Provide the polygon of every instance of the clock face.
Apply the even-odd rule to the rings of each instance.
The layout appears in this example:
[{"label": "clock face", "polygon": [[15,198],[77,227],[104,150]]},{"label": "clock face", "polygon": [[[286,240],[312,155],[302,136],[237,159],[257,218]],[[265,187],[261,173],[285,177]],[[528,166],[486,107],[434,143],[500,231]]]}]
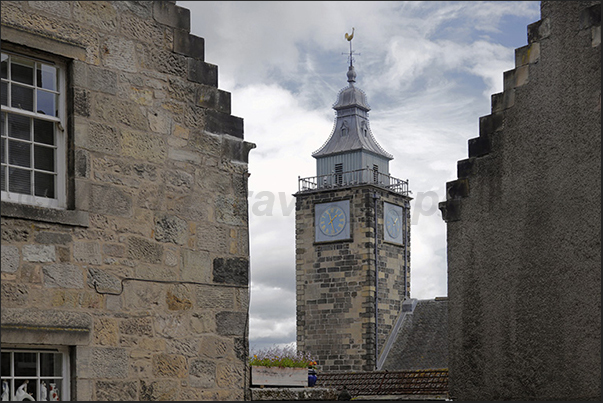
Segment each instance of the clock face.
[{"label": "clock face", "polygon": [[335,236],[341,233],[345,227],[346,221],[347,223],[347,218],[344,212],[340,207],[336,206],[331,206],[326,209],[320,216],[319,221],[319,225],[320,231],[324,234],[328,236]]},{"label": "clock face", "polygon": [[400,216],[396,210],[392,209],[388,211],[386,218],[386,229],[389,235],[394,239],[399,237],[401,230],[401,223]]},{"label": "clock face", "polygon": [[404,225],[403,221],[404,213],[402,207],[400,206],[385,202],[384,205],[384,240],[395,244],[402,245],[404,241]]},{"label": "clock face", "polygon": [[350,214],[350,200],[341,200],[327,203],[320,203],[315,205],[315,242],[331,242],[351,239]]}]

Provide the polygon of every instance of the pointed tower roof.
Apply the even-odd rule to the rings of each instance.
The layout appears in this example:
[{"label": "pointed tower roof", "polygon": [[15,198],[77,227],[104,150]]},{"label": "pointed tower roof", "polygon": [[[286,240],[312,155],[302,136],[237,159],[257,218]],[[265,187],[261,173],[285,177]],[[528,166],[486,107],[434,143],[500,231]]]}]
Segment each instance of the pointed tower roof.
[{"label": "pointed tower roof", "polygon": [[332,132],[327,140],[322,147],[311,155],[316,158],[339,153],[361,150],[367,151],[391,160],[393,156],[385,151],[377,142],[370,129],[368,118],[368,113],[370,110],[366,95],[362,90],[354,86],[356,74],[353,64],[351,45],[350,41],[350,63],[347,75],[348,86],[340,90],[336,101],[332,108],[336,111],[335,125]]}]

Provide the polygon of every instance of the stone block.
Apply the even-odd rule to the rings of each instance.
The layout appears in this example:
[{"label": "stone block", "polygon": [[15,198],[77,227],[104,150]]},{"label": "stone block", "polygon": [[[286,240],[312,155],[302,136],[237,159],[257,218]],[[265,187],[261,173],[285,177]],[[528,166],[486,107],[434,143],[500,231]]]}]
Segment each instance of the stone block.
[{"label": "stone block", "polygon": [[[1,286],[1,290],[2,312],[7,307],[23,306],[28,302],[29,298],[29,287],[24,284],[14,284],[16,283],[5,281],[4,279],[0,282]],[[4,265],[2,268],[4,272]]]},{"label": "stone block", "polygon": [[190,81],[218,88],[218,66],[196,59],[190,58],[188,61],[188,72],[187,76]]},{"label": "stone block", "polygon": [[[216,383],[218,387],[226,389],[235,389],[243,385],[243,373],[244,365],[241,363],[236,364],[232,363],[219,363],[217,367],[216,374]],[[307,374],[304,378],[307,379]]]},{"label": "stone block", "polygon": [[54,264],[48,265],[42,267],[44,279],[43,280],[44,286],[52,288],[84,288],[84,283],[83,274],[80,268],[68,263],[58,263]]},{"label": "stone block", "polygon": [[153,2],[153,18],[160,23],[175,28],[187,31],[190,31],[190,10],[176,5],[170,2]]},{"label": "stone block", "polygon": [[148,161],[158,163],[163,163],[167,154],[167,146],[162,137],[153,134],[127,131],[123,131],[121,135],[122,153],[125,156],[144,161]]},{"label": "stone block", "polygon": [[78,378],[93,378],[120,379],[128,377],[129,361],[128,354],[124,348],[108,347],[83,347],[78,349],[78,365],[76,369]]},{"label": "stone block", "polygon": [[18,270],[19,266],[20,258],[18,247],[11,245],[1,245],[1,271],[8,273],[14,273]]},{"label": "stone block", "polygon": [[[172,380],[161,380],[157,381],[145,380],[140,380],[140,401],[178,401],[178,384]],[[157,4],[161,2],[153,2]]]},{"label": "stone block", "polygon": [[213,281],[217,283],[224,283],[248,286],[249,264],[248,258],[233,258],[229,259],[221,258],[216,258],[213,262]]},{"label": "stone block", "polygon": [[57,310],[35,309],[7,308],[3,307],[1,311],[1,322],[3,326],[11,325],[12,326],[23,326],[35,328],[52,328],[79,329],[91,332],[93,324],[92,318],[88,313]]},{"label": "stone block", "polygon": [[189,337],[191,333],[188,324],[188,317],[177,312],[172,312],[165,315],[158,315],[154,321],[156,334],[157,334],[166,338],[175,338],[173,339]]},{"label": "stone block", "polygon": [[117,28],[117,20],[118,18],[116,10],[110,2],[96,1],[98,2],[76,2],[73,6],[73,20],[93,27],[97,29],[114,33]]},{"label": "stone block", "polygon": [[91,212],[103,215],[126,217],[131,217],[132,213],[132,199],[131,195],[114,186],[110,186],[92,185],[90,189],[91,194],[89,202]]},{"label": "stone block", "polygon": [[182,259],[181,278],[186,281],[209,282],[211,281],[211,261],[208,251],[198,250],[182,249]]},{"label": "stone block", "polygon": [[168,290],[166,294],[166,302],[169,310],[174,311],[182,311],[191,309],[194,306],[190,298],[190,291],[183,287],[177,287],[172,290]]},{"label": "stone block", "polygon": [[128,238],[127,242],[128,248],[128,256],[130,259],[139,260],[143,262],[156,264],[161,263],[163,255],[163,246],[154,242],[152,242],[144,238],[136,237],[133,236]]},{"label": "stone block", "polygon": [[96,265],[102,265],[102,256],[100,252],[100,246],[98,242],[74,242],[73,247],[73,254],[75,261],[85,263]]},{"label": "stone block", "polygon": [[120,324],[119,328],[121,333],[123,334],[141,336],[153,336],[153,328],[152,319],[147,317],[133,317],[124,319]]},{"label": "stone block", "polygon": [[88,75],[88,87],[90,90],[99,91],[114,95],[117,93],[117,74],[113,71],[93,66],[89,66]]},{"label": "stone block", "polygon": [[202,61],[204,60],[204,38],[203,38],[190,34],[187,30],[175,29],[174,32],[174,45],[173,43],[174,52]]},{"label": "stone block", "polygon": [[210,335],[206,336],[201,336],[199,343],[200,347],[198,350],[199,353],[204,356],[211,359],[220,359],[228,357],[232,353],[234,349],[234,344],[232,338],[227,338]]},{"label": "stone block", "polygon": [[121,140],[119,132],[114,128],[107,125],[91,122],[88,128],[88,134],[87,145],[90,150],[111,154],[119,154],[121,150],[120,140]]},{"label": "stone block", "polygon": [[95,396],[97,401],[138,401],[138,382],[134,381],[108,381],[100,380],[95,383],[96,394]]},{"label": "stone block", "polygon": [[38,10],[43,11],[58,17],[69,19],[71,18],[71,9],[72,5],[70,2],[56,1],[32,1],[27,4],[32,8]]},{"label": "stone block", "polygon": [[112,318],[101,317],[94,320],[94,331],[93,335],[95,344],[103,346],[117,346],[119,341],[118,334],[118,327],[117,320]]},{"label": "stone block", "polygon": [[144,131],[148,130],[148,120],[142,111],[141,106],[134,102],[122,100],[102,93],[96,93],[92,99],[92,102],[96,120],[104,122],[110,122],[113,124],[122,124],[128,127],[132,130]]},{"label": "stone block", "polygon": [[242,139],[244,135],[243,130],[243,119],[232,115],[212,110],[207,111],[205,130],[208,132],[216,134],[227,134]]},{"label": "stone block", "polygon": [[199,353],[199,346],[200,342],[198,338],[187,338],[185,339],[173,339],[167,340],[166,346],[167,350],[167,353],[179,355],[187,357],[197,357]]},{"label": "stone block", "polygon": [[101,59],[104,66],[122,71],[134,73],[137,72],[137,64],[132,62],[136,60],[136,49],[135,42],[130,40],[114,36],[106,36],[101,44]]},{"label": "stone block", "polygon": [[89,267],[88,270],[87,282],[88,286],[99,291],[105,292],[118,293],[122,291],[121,281],[115,276],[106,272],[106,271],[97,269],[95,268]]},{"label": "stone block", "polygon": [[153,375],[157,377],[184,378],[188,376],[188,365],[185,357],[181,355],[161,354],[153,355]]},{"label": "stone block", "polygon": [[224,311],[216,314],[217,333],[222,336],[243,336],[246,329],[247,313],[243,312],[232,312]]},{"label": "stone block", "polygon": [[75,88],[74,91],[73,101],[74,105],[73,109],[76,116],[89,117],[90,115],[90,96],[89,92],[83,89],[79,88]]},{"label": "stone block", "polygon": [[217,195],[215,202],[215,209],[216,219],[218,222],[230,225],[241,226],[246,225],[248,216],[248,205],[247,198],[236,198],[231,196]]},{"label": "stone block", "polygon": [[227,159],[233,161],[248,163],[248,158],[249,152],[257,146],[252,143],[247,142],[228,138],[224,138],[222,144],[222,148],[221,152],[222,158]]},{"label": "stone block", "polygon": [[35,242],[42,244],[67,245],[72,242],[72,236],[69,234],[43,231],[36,234],[34,238]]},{"label": "stone block", "polygon": [[196,359],[191,360],[189,371],[190,377],[189,377],[191,386],[199,388],[214,388],[216,383],[216,372],[217,368],[215,362],[208,360]]},{"label": "stone block", "polygon": [[205,308],[215,308],[221,310],[234,310],[235,288],[227,288],[206,286],[204,287],[198,287],[196,299],[197,306]]},{"label": "stone block", "polygon": [[155,218],[155,238],[158,242],[171,243],[179,245],[183,245],[187,243],[188,235],[188,223],[176,216],[163,215]]},{"label": "stone block", "polygon": [[195,165],[201,165],[201,156],[197,153],[190,151],[177,149],[169,147],[168,152],[168,158],[175,161],[186,162],[191,163]]}]

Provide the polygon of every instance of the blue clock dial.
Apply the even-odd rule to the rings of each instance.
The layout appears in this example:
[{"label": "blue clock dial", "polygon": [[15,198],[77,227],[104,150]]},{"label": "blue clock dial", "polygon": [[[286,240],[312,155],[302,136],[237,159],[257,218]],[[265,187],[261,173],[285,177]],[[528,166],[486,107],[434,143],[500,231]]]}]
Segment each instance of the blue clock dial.
[{"label": "blue clock dial", "polygon": [[319,221],[319,227],[322,233],[328,236],[336,236],[344,230],[347,220],[347,218],[343,210],[339,207],[336,206],[327,208],[321,215]]},{"label": "blue clock dial", "polygon": [[396,238],[400,235],[401,227],[401,222],[399,214],[394,210],[390,210],[387,215],[386,222],[386,229],[388,233],[392,238]]}]

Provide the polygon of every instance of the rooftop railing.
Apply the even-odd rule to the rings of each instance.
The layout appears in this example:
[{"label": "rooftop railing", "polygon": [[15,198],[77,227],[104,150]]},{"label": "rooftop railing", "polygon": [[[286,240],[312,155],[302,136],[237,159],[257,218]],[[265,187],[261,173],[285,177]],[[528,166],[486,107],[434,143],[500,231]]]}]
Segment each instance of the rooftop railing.
[{"label": "rooftop railing", "polygon": [[298,191],[300,192],[339,188],[352,186],[369,184],[387,189],[393,192],[407,196],[410,193],[407,180],[402,180],[369,168],[343,172],[304,178],[298,177]]}]

